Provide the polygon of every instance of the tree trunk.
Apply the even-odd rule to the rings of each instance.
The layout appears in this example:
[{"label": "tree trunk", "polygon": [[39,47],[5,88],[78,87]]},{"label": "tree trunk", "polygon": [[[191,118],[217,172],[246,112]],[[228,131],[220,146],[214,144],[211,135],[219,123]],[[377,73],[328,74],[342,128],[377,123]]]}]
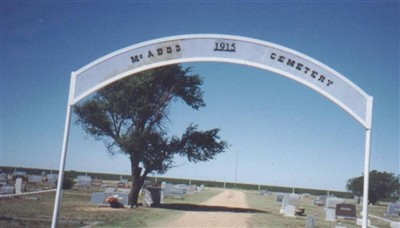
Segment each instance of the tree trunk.
[{"label": "tree trunk", "polygon": [[132,178],[132,184],[129,196],[129,203],[131,206],[131,208],[136,207],[137,207],[138,202],[138,198],[140,190],[143,184],[141,180],[140,176],[142,169],[143,168],[140,168],[138,164],[132,164],[131,170]]}]

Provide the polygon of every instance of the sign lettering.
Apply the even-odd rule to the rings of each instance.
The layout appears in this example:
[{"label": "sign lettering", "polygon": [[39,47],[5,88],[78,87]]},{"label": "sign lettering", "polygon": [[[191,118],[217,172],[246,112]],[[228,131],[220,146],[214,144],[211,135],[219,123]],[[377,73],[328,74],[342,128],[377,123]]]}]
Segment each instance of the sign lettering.
[{"label": "sign lettering", "polygon": [[369,111],[372,107],[372,98],[345,77],[327,66],[305,55],[281,46],[263,41],[242,37],[222,35],[189,35],[170,37],[146,42],[122,49],[104,57],[82,68],[75,73],[72,103],[76,103],[82,98],[112,82],[144,70],[169,64],[202,61],[217,61],[241,64],[264,69],[292,79],[311,88],[332,100],[360,122],[368,129],[371,124],[371,115]]}]

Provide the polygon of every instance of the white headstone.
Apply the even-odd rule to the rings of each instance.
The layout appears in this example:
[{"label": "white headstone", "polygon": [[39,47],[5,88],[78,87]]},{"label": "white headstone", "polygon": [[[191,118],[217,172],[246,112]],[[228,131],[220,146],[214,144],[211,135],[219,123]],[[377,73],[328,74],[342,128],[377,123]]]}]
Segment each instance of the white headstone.
[{"label": "white headstone", "polygon": [[280,214],[285,214],[286,206],[288,205],[289,201],[289,195],[284,195],[281,202],[282,202],[281,205]]},{"label": "white headstone", "polygon": [[342,204],[344,203],[344,199],[336,198],[327,198],[326,201],[326,208],[331,208],[336,209],[336,205],[338,204]]},{"label": "white headstone", "polygon": [[286,217],[295,217],[295,206],[293,205],[286,205],[284,215]]},{"label": "white headstone", "polygon": [[301,195],[295,194],[290,194],[289,196],[289,200],[288,204],[293,205],[298,204],[299,201],[301,197],[299,196]]},{"label": "white headstone", "polygon": [[28,175],[28,182],[33,183],[39,183],[43,182],[43,176],[39,175]]},{"label": "white headstone", "polygon": [[306,228],[315,228],[316,226],[316,220],[314,215],[310,215],[307,217],[306,224]]},{"label": "white headstone", "polygon": [[392,216],[400,216],[400,203],[398,202],[392,202],[388,204],[387,213],[387,215]]},{"label": "white headstone", "polygon": [[15,193],[17,194],[21,194],[22,192],[22,178],[18,178],[16,179],[15,188]]},{"label": "white headstone", "polygon": [[0,182],[7,182],[7,174],[5,173],[0,173]]},{"label": "white headstone", "polygon": [[335,212],[336,209],[330,208],[326,208],[325,211],[326,215],[325,217],[325,221],[336,221],[336,217]]},{"label": "white headstone", "polygon": [[393,228],[400,228],[400,222],[396,222],[394,221],[390,223],[390,227]]},{"label": "white headstone", "polygon": [[113,193],[115,190],[115,188],[113,187],[108,187],[105,189],[105,193]]},{"label": "white headstone", "polygon": [[144,193],[143,206],[147,207],[151,207],[152,203],[153,205],[152,195],[150,191],[146,189],[143,190]]}]

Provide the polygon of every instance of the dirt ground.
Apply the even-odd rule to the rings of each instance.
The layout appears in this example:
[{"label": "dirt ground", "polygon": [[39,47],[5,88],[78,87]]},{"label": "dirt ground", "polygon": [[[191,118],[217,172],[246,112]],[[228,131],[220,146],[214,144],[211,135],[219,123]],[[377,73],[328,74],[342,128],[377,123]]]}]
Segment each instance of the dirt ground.
[{"label": "dirt ground", "polygon": [[236,190],[224,190],[223,192],[215,196],[209,200],[201,204],[202,208],[200,210],[192,211],[187,211],[180,217],[178,219],[167,224],[160,224],[164,227],[249,227],[248,222],[252,214],[246,211],[251,210],[248,206],[246,198],[244,193]]}]

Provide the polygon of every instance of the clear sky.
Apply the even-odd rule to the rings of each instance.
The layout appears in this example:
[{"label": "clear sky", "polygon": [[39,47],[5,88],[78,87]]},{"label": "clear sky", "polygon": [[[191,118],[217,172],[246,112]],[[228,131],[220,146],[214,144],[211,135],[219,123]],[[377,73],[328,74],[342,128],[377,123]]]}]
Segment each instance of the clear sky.
[{"label": "clear sky", "polygon": [[[399,30],[399,1],[373,2],[310,2],[291,1],[279,2],[213,1],[153,1],[149,3],[145,1],[1,1],[1,148],[0,165],[55,169],[59,167],[70,77],[71,72],[111,52],[140,42],[173,35],[209,33],[244,36],[279,44],[307,55],[338,71],[374,98],[371,169],[400,174],[399,141]],[[176,166],[165,175],[171,177],[225,181],[236,182],[322,189],[345,190],[346,179],[362,175],[364,162],[365,129],[341,108],[314,91],[294,81],[267,71],[239,65],[209,62],[185,64],[204,77],[204,96],[207,106],[196,112],[179,103],[171,107],[169,131],[179,136],[190,122],[197,123],[201,129],[220,128],[222,137],[230,143],[230,148],[211,162],[192,164],[181,158],[176,159]],[[67,170],[130,174],[129,160],[123,155],[110,156],[102,143],[86,135],[80,127],[72,122],[66,166]]]}]

